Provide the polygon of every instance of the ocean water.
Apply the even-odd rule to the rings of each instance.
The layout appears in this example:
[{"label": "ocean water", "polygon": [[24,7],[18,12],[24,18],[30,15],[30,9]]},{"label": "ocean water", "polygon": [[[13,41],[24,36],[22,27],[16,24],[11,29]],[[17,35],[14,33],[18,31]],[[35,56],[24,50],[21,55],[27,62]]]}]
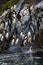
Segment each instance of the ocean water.
[{"label": "ocean water", "polygon": [[43,57],[35,56],[34,54],[34,56],[31,54],[24,54],[17,53],[13,54],[0,54],[0,65],[43,65]]}]

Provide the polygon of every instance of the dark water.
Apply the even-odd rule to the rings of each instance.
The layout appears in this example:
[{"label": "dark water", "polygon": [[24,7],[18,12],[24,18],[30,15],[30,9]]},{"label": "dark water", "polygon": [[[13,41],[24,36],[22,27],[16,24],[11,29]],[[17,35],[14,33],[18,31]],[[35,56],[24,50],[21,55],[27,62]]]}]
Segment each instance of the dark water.
[{"label": "dark water", "polygon": [[31,54],[0,54],[0,65],[43,65],[43,57],[34,56]]}]

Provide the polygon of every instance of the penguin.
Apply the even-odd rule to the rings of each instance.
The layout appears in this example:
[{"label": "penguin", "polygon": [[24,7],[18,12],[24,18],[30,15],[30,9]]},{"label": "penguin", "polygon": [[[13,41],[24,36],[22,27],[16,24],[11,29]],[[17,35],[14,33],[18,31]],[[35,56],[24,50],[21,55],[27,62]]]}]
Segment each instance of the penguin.
[{"label": "penguin", "polygon": [[17,38],[15,42],[15,45],[19,45],[19,38]]},{"label": "penguin", "polygon": [[4,23],[1,23],[0,28],[1,29],[5,28],[4,27]]},{"label": "penguin", "polygon": [[32,41],[31,31],[30,33],[29,31],[27,35],[28,39],[28,43],[31,43]]},{"label": "penguin", "polygon": [[27,36],[30,37],[31,36],[31,32],[28,32]]},{"label": "penguin", "polygon": [[8,26],[8,22],[9,21],[5,22],[5,28],[9,27]]},{"label": "penguin", "polygon": [[14,38],[13,40],[12,38],[11,45],[14,46],[15,42]]},{"label": "penguin", "polygon": [[4,36],[2,34],[1,41],[2,43],[4,40]]},{"label": "penguin", "polygon": [[9,33],[7,32],[5,36],[6,39],[10,38],[9,37]]},{"label": "penguin", "polygon": [[23,43],[24,46],[28,45],[27,44],[27,39],[25,39]]},{"label": "penguin", "polygon": [[20,36],[22,39],[23,41],[25,37],[25,34],[21,32],[20,35]]},{"label": "penguin", "polygon": [[0,39],[2,36],[2,34],[0,34]]}]

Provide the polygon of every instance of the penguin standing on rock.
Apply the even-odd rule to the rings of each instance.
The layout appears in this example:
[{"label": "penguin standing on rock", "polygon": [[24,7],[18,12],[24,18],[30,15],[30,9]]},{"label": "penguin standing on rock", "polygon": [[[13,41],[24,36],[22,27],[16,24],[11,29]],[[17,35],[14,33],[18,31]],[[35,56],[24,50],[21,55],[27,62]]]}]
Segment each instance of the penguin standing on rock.
[{"label": "penguin standing on rock", "polygon": [[2,35],[1,40],[3,43],[4,40],[4,36]]},{"label": "penguin standing on rock", "polygon": [[9,33],[7,32],[5,36],[6,39],[10,38],[9,37]]},{"label": "penguin standing on rock", "polygon": [[27,35],[28,39],[28,45],[31,45],[32,41],[31,31],[30,33],[29,31]]},{"label": "penguin standing on rock", "polygon": [[13,47],[15,44],[15,39],[12,39],[11,44]]},{"label": "penguin standing on rock", "polygon": [[22,31],[20,34],[20,40],[21,44],[19,45],[24,46],[25,45],[24,41],[25,39],[25,33],[24,35]]},{"label": "penguin standing on rock", "polygon": [[0,30],[3,30],[4,26],[4,23],[1,23],[0,26]]},{"label": "penguin standing on rock", "polygon": [[16,47],[18,45],[20,45],[20,42],[18,37],[15,42]]}]

